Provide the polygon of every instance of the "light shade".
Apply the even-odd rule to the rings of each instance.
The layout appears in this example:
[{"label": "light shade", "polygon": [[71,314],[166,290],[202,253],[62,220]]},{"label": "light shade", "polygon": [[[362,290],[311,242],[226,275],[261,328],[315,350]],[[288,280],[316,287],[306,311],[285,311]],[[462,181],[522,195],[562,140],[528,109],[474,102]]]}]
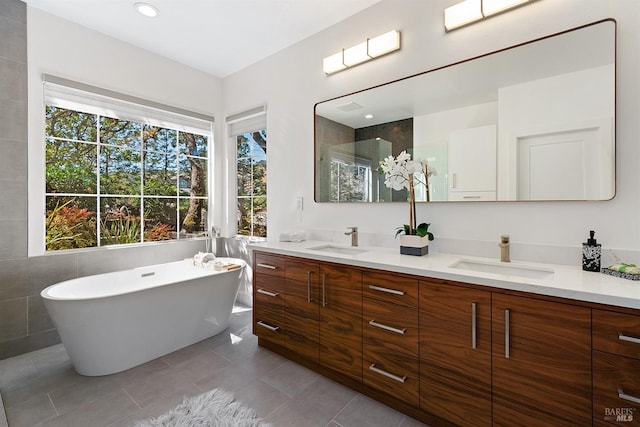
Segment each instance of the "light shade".
[{"label": "light shade", "polygon": [[349,48],[343,50],[343,62],[347,67],[352,66],[366,61],[372,58],[368,54],[367,47],[367,43],[366,41],[359,44]]},{"label": "light shade", "polygon": [[444,24],[447,31],[463,26],[481,19],[483,18],[481,0],[465,0],[444,10]]},{"label": "light shade", "polygon": [[347,68],[343,61],[343,53],[342,51],[325,58],[324,57],[323,64],[323,69],[325,73],[330,74]]},{"label": "light shade", "polygon": [[452,30],[479,20],[525,4],[534,0],[465,0],[444,10],[444,23],[446,31]]},{"label": "light shade", "polygon": [[323,69],[326,74],[331,74],[391,52],[400,49],[400,31],[393,30],[376,37],[372,38],[334,54],[324,58],[323,63]]},{"label": "light shade", "polygon": [[506,10],[520,5],[528,2],[530,0],[482,0],[482,12],[485,17],[491,15],[499,13]]},{"label": "light shade", "polygon": [[373,57],[377,57],[396,50],[400,49],[400,31],[394,30],[368,40],[368,52],[369,56]]}]

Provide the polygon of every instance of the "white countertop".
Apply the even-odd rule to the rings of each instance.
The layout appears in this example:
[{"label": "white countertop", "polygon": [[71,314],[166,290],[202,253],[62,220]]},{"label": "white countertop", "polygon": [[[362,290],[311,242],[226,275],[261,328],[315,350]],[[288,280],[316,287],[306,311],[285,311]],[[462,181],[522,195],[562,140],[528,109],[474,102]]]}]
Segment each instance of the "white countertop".
[{"label": "white countertop", "polygon": [[[584,272],[579,265],[575,266],[536,263],[514,260],[510,263],[499,263],[497,259],[437,253],[421,256],[400,255],[399,248],[357,247],[367,252],[353,255],[338,254],[309,249],[324,245],[349,248],[349,246],[320,241],[306,241],[302,242],[270,242],[252,243],[248,245],[250,249],[284,255],[303,257],[316,260],[435,278],[450,280],[570,299],[611,305],[635,309],[640,309],[640,281],[634,281],[594,272]],[[523,277],[513,275],[481,272],[449,267],[460,260],[486,262],[533,269],[553,270],[553,274],[543,279]]]}]

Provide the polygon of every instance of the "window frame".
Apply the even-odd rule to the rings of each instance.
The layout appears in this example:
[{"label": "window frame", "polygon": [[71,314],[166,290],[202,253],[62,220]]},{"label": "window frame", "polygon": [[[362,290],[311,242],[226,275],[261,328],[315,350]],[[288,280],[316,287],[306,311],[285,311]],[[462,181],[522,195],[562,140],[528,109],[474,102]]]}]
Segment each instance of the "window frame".
[{"label": "window frame", "polygon": [[[268,184],[265,183],[265,189],[264,194],[256,196],[254,193],[254,189],[253,185],[254,181],[255,162],[256,156],[249,155],[243,158],[250,160],[250,165],[251,175],[250,180],[252,188],[250,194],[244,195],[240,195],[238,185],[237,187],[238,180],[236,179],[236,189],[234,198],[236,203],[236,236],[253,240],[257,240],[266,239],[268,235],[268,227],[265,223],[265,236],[260,236],[256,235],[255,230],[255,223],[254,218],[255,214],[254,207],[254,202],[256,198],[264,199],[265,206],[264,211],[268,213],[267,203],[268,197]],[[238,209],[237,207],[241,200],[250,200],[250,229],[249,234],[240,233],[238,227],[240,220],[237,215]],[[266,128],[246,132],[242,134],[234,136],[235,146],[235,154],[236,176],[238,175],[238,166],[241,159],[238,156],[238,150],[239,138],[251,134],[264,132],[265,142],[265,146],[268,145],[268,133]],[[268,180],[268,173],[267,160],[268,156],[265,148],[264,155],[264,168]]]},{"label": "window frame", "polygon": [[[229,230],[236,239],[255,241],[262,241],[267,239],[267,237],[260,237],[252,235],[240,234],[238,228],[238,166],[237,145],[238,136],[255,132],[264,131],[268,142],[267,109],[267,105],[261,105],[249,109],[239,113],[229,115],[224,119],[227,126],[228,149],[229,177],[227,213],[228,217]],[[268,236],[268,177],[267,179],[267,190],[264,196],[259,197],[265,197],[265,210],[267,213],[266,235]],[[268,154],[265,150],[265,168],[268,176]]]},{"label": "window frame", "polygon": [[[42,208],[37,209],[40,220],[39,245],[33,245],[33,238],[29,242],[29,256],[77,251],[98,250],[122,246],[151,245],[160,243],[202,238],[212,221],[214,208],[212,194],[213,188],[213,160],[214,156],[213,117],[203,115],[149,101],[67,80],[45,75],[43,79],[44,85],[42,111],[43,122],[42,129],[42,137],[39,144],[42,174],[38,174],[40,181]],[[46,146],[52,138],[45,130],[47,119],[46,110],[48,106],[60,106],[56,103],[49,103],[47,89],[48,84],[56,90],[61,87],[63,91],[74,94],[73,102],[78,102],[78,94],[86,93],[88,105],[95,100],[111,102],[115,105],[121,104],[131,107],[120,119],[136,122],[140,124],[140,146],[132,150],[140,153],[139,160],[140,178],[138,194],[127,195],[102,193],[100,188],[101,162],[100,147],[114,147],[100,138],[100,114],[104,117],[113,117],[119,114],[102,114],[90,110],[89,114],[98,114],[96,126],[97,137],[96,141],[71,141],[94,145],[96,149],[96,189],[94,193],[51,193],[47,192],[46,155]],[[41,218],[47,209],[47,201],[50,196],[94,197],[96,206],[95,219],[97,221],[95,246],[70,249],[46,250],[46,231]],[[145,125],[171,129],[175,134],[176,178],[176,193],[169,196],[165,195],[146,194],[144,190],[145,183],[143,179],[147,153],[157,153],[157,150],[147,150],[144,143],[144,136]],[[101,202],[104,197],[125,198],[135,198],[140,208],[140,241],[133,243],[103,245],[100,241]],[[175,237],[168,240],[145,240],[145,218],[144,199],[166,199],[176,202],[176,212]],[[183,194],[180,185],[182,173],[179,168],[180,161],[191,157],[203,160],[206,166],[204,181],[206,196],[198,196],[192,197],[188,194]],[[206,215],[203,219],[204,229],[195,235],[181,233],[182,220],[180,216],[182,204],[193,198],[206,202]],[[207,141],[206,157],[189,155],[180,152],[180,132],[192,133],[205,137]],[[152,111],[154,117],[150,120],[130,120],[132,110],[135,114],[137,106],[142,111]],[[194,123],[207,131],[198,130],[189,132],[189,126]],[[29,221],[30,228],[34,224],[35,212],[30,212]],[[176,126],[171,126],[172,118],[177,118],[182,122]],[[83,112],[85,108],[65,108]],[[136,106],[135,101],[141,103]]]}]

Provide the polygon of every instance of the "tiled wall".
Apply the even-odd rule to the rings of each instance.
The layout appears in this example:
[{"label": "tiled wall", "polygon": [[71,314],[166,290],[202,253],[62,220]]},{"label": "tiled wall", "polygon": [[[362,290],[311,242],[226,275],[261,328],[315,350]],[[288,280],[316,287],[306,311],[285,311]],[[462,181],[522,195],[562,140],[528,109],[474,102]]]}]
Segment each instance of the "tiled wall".
[{"label": "tiled wall", "polygon": [[[19,0],[0,0],[0,259],[6,259],[26,257],[27,253],[27,77],[27,45],[26,4]],[[1,305],[0,313],[4,311]],[[0,331],[0,337],[4,336]]]}]

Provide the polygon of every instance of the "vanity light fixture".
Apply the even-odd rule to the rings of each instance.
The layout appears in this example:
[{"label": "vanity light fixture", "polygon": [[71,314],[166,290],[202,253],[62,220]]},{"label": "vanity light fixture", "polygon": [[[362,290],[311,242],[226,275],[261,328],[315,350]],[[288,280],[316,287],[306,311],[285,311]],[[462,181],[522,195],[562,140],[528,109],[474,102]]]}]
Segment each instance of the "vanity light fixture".
[{"label": "vanity light fixture", "polygon": [[332,74],[347,68],[400,49],[400,31],[393,30],[376,37],[368,39],[365,41],[324,58],[323,63],[323,69],[326,74]]},{"label": "vanity light fixture", "polygon": [[465,0],[444,10],[444,24],[446,31],[450,31],[477,21],[482,19],[528,3],[535,0]]},{"label": "vanity light fixture", "polygon": [[152,18],[158,16],[159,12],[159,10],[151,4],[142,2],[137,2],[134,4],[134,8],[141,14],[147,17],[151,17]]}]

